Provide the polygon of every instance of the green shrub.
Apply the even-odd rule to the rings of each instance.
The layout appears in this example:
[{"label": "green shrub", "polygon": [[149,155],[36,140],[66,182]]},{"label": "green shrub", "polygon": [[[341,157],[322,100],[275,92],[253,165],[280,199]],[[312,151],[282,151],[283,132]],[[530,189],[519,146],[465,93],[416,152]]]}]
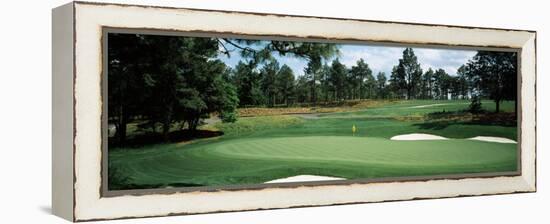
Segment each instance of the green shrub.
[{"label": "green shrub", "polygon": [[471,102],[469,106],[468,111],[475,114],[480,113],[483,111],[482,107],[482,103],[480,97],[478,95],[474,95],[472,98]]},{"label": "green shrub", "polygon": [[224,112],[220,114],[220,119],[225,123],[233,123],[237,121],[238,115],[236,111],[230,111],[228,112]]}]

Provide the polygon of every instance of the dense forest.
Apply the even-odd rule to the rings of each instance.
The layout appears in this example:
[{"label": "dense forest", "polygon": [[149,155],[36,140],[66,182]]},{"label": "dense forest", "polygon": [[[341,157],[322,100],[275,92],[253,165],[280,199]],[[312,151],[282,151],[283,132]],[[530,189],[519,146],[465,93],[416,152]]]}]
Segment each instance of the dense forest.
[{"label": "dense forest", "polygon": [[[165,36],[126,34],[108,34],[108,119],[116,128],[116,142],[124,143],[129,123],[139,121],[143,127],[148,127],[167,136],[173,126],[178,125],[192,132],[196,130],[203,120],[215,114],[224,122],[234,122],[238,117],[236,109],[240,107],[263,107],[324,106],[348,100],[381,99],[429,99],[446,100],[451,99],[494,100],[496,104],[495,112],[499,113],[499,104],[504,100],[516,100],[517,54],[510,52],[478,51],[476,55],[458,69],[456,75],[449,75],[445,70],[438,68],[423,71],[412,48],[406,48],[389,75],[382,72],[374,74],[368,63],[368,58],[360,59],[350,68],[339,60],[339,45],[326,43],[245,40],[239,39]],[[288,66],[277,61],[274,55],[302,58],[308,62],[301,76]],[[217,58],[219,54],[242,57],[240,61],[233,69]]]}]

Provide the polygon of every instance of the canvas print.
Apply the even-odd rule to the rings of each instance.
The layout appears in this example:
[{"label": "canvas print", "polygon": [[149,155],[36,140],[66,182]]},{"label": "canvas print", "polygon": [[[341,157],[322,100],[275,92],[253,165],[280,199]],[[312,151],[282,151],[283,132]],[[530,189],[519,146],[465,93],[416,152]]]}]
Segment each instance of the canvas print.
[{"label": "canvas print", "polygon": [[108,190],[241,186],[281,183],[366,180],[374,179],[463,175],[482,175],[518,172],[518,143],[517,52],[512,50],[388,45],[323,41],[234,38],[212,35],[187,35],[182,36],[122,33],[111,32],[107,35],[104,71],[107,84],[103,98],[107,105],[107,166]]}]

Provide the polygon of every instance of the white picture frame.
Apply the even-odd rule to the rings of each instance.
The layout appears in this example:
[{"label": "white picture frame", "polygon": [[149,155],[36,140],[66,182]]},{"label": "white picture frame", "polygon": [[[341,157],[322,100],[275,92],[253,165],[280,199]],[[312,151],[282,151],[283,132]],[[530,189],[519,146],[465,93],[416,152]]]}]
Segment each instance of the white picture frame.
[{"label": "white picture frame", "polygon": [[[536,191],[536,31],[387,22],[333,18],[266,14],[130,5],[73,2],[53,10],[53,157],[52,203],[54,214],[71,221],[81,221],[238,211],[360,203],[516,193]],[[107,195],[101,190],[103,166],[102,91],[103,53],[102,38],[105,28],[174,32],[208,32],[224,34],[266,36],[279,36],[303,39],[314,38],[405,45],[420,45],[474,48],[501,48],[516,49],[519,53],[519,126],[520,172],[515,175],[476,177],[417,179],[341,184],[298,185],[290,187],[275,187],[188,192],[148,192],[139,194]]]}]

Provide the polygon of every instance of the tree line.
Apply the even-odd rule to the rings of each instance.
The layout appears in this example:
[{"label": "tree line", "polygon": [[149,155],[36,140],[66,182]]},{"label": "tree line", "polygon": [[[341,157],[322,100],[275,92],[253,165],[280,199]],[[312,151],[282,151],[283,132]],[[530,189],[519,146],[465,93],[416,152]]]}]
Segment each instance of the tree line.
[{"label": "tree line", "polygon": [[[265,79],[260,93],[256,85],[256,71],[249,73],[247,69],[271,62],[274,67],[262,69],[262,74],[267,74],[275,68],[273,53],[301,58],[311,61],[321,61],[337,53],[337,47],[333,44],[279,41],[265,41],[219,38],[188,37],[109,33],[108,38],[107,67],[108,75],[108,123],[115,125],[115,135],[113,140],[122,145],[126,141],[129,123],[138,121],[141,128],[147,128],[154,132],[160,132],[167,142],[169,138],[169,133],[175,126],[195,133],[202,120],[216,114],[223,122],[234,122],[237,118],[236,107],[244,102],[260,105],[263,101],[258,101],[258,95],[266,91],[273,93],[281,90],[273,88]],[[220,54],[230,55],[239,54],[246,64],[242,66],[240,79],[236,79],[239,68],[232,70],[216,57]],[[280,80],[279,75],[293,80],[292,70],[286,65],[285,69],[274,74],[270,73],[271,77]],[[287,92],[296,86],[288,84]]]},{"label": "tree line", "polygon": [[240,101],[240,106],[288,106],[305,103],[314,106],[319,103],[328,103],[349,100],[376,99],[430,99],[437,100],[481,98],[494,100],[496,104],[496,112],[500,112],[500,103],[504,100],[515,100],[517,70],[516,53],[479,51],[473,58],[459,68],[454,76],[450,75],[443,69],[428,69],[424,72],[412,48],[405,48],[402,57],[394,67],[388,79],[384,72],[379,72],[375,75],[364,59],[359,59],[354,66],[348,67],[342,63],[336,58],[329,62],[309,61],[302,75],[298,76],[286,65],[280,66],[276,60],[271,60],[259,68],[255,65],[240,61],[230,73],[230,81],[236,86]]},{"label": "tree line", "polygon": [[[205,38],[125,34],[109,34],[108,45],[108,122],[115,125],[117,142],[125,142],[128,124],[134,121],[141,121],[141,127],[160,132],[167,139],[171,128],[177,126],[194,132],[204,119],[216,114],[224,122],[234,122],[237,118],[236,107],[315,105],[349,100],[378,99],[461,99],[480,98],[495,100],[497,113],[502,100],[516,100],[516,53],[480,51],[470,60],[458,69],[456,76],[451,76],[441,69],[423,71],[412,48],[406,48],[388,78],[384,72],[373,73],[366,59],[360,59],[351,67],[344,65],[338,58],[338,45],[325,43],[290,42],[286,41],[262,41],[220,38]],[[302,74],[298,76],[289,66],[279,64],[273,54],[300,58],[308,62]],[[218,54],[240,55],[241,59],[233,69],[217,58]]]}]

